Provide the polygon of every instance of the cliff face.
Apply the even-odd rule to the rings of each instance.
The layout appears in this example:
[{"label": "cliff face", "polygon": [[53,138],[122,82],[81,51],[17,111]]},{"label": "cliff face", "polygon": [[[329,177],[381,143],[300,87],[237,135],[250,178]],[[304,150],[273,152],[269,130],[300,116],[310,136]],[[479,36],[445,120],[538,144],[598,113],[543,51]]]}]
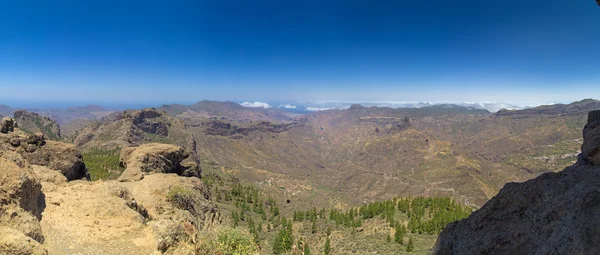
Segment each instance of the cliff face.
[{"label": "cliff face", "polygon": [[588,117],[588,122],[583,131],[584,141],[581,153],[576,164],[557,173],[547,173],[523,183],[509,183],[492,199],[466,219],[449,224],[439,237],[432,251],[436,254],[600,254],[600,111],[591,111]]}]

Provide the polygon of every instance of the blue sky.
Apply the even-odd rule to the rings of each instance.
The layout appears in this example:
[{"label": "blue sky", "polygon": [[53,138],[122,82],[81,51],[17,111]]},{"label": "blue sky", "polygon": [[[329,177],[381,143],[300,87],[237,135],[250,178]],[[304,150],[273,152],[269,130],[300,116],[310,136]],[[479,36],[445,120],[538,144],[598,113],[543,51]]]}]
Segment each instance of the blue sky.
[{"label": "blue sky", "polygon": [[564,102],[600,96],[600,9],[593,0],[564,1],[550,0],[517,1],[445,0],[413,1],[226,1],[2,1],[0,11],[0,102],[139,103],[191,103],[203,99],[245,101],[450,101],[531,103]]}]

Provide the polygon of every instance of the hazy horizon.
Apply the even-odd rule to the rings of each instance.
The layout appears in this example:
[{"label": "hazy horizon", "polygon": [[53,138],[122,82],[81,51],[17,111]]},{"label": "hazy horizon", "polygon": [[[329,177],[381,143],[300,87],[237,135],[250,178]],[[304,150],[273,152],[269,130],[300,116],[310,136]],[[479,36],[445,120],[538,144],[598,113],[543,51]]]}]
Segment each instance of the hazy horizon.
[{"label": "hazy horizon", "polygon": [[[195,101],[160,102],[156,101],[125,103],[127,102],[121,102],[65,101],[46,101],[6,100],[0,101],[0,106],[6,106],[17,109],[65,109],[73,107],[99,106],[108,110],[122,110],[131,109],[154,108],[171,104],[192,105],[204,100],[222,102],[232,102],[248,108],[280,109],[285,111],[302,114],[332,109],[347,109],[353,104],[359,104],[366,107],[374,106],[379,107],[402,108],[416,108],[448,104],[487,110],[491,112],[496,112],[501,109],[518,110],[535,107],[542,105],[563,104],[568,104],[575,101],[553,102],[532,102],[526,103],[504,102],[470,102],[448,101],[356,101],[325,100],[319,101],[291,101],[273,100],[267,101],[245,100],[218,100],[200,99]],[[588,98],[582,98],[577,101]]]}]

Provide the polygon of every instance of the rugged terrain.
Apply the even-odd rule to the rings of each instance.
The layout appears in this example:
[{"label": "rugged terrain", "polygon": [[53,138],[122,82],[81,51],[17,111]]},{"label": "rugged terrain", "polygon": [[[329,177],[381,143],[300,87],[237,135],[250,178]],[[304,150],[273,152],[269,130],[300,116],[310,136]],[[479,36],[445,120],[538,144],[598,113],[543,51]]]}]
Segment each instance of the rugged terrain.
[{"label": "rugged terrain", "polygon": [[469,253],[484,254],[488,253],[507,254],[515,253],[534,254],[599,254],[600,232],[600,191],[597,184],[600,178],[600,111],[591,111],[589,115],[587,124],[584,129],[582,151],[576,164],[557,173],[547,173],[523,183],[509,183],[492,199],[466,219],[449,224],[439,237],[433,252],[439,254],[462,254]]},{"label": "rugged terrain", "polygon": [[[154,145],[153,149],[135,148],[123,151],[123,161],[131,168],[141,168],[152,175],[145,175],[143,179],[130,182],[109,181],[89,182],[82,178],[87,176],[86,167],[72,145],[46,140],[41,132],[29,136],[14,126],[14,120],[6,118],[2,120],[2,131],[0,135],[0,184],[0,254],[194,254],[195,248],[190,242],[198,231],[210,228],[221,221],[221,216],[210,201],[210,193],[198,177],[181,177],[176,174],[164,174],[174,169],[192,169],[180,165],[189,155],[181,148],[173,150],[167,144],[162,147]],[[149,160],[140,159],[134,155],[141,155]],[[186,170],[176,173],[185,174]]]},{"label": "rugged terrain", "polygon": [[61,137],[61,132],[60,127],[57,122],[47,117],[41,116],[38,114],[33,112],[29,112],[25,110],[19,110],[14,112],[14,118],[20,129],[26,132],[30,133],[41,132],[47,137],[51,139],[56,140]]},{"label": "rugged terrain", "polygon": [[[127,111],[110,115],[81,131],[75,140],[76,146],[84,151],[99,148],[114,148],[153,142],[169,143],[181,146],[195,153],[203,169],[209,172],[229,171],[244,180],[258,183],[273,196],[282,199],[292,199],[300,208],[314,203],[323,206],[343,206],[407,195],[450,195],[466,204],[477,207],[496,194],[506,182],[527,180],[543,173],[557,171],[575,162],[581,142],[578,134],[585,121],[585,113],[599,105],[596,100],[585,100],[562,106],[543,106],[536,110],[513,111],[509,114],[492,114],[484,110],[450,105],[396,109],[355,105],[345,110],[330,110],[302,116],[293,119],[267,118],[259,114],[262,110],[245,108],[235,104],[204,101],[192,106],[171,105],[161,107],[167,114],[160,110]],[[540,109],[554,108],[551,112]]]},{"label": "rugged terrain", "polygon": [[[532,110],[491,113],[484,110],[451,105],[398,109],[354,105],[348,109],[324,111],[288,119],[257,114],[263,110],[239,108],[228,103],[200,102],[201,108],[171,105],[170,113],[157,109],[131,110],[113,113],[93,122],[72,136],[74,145],[48,140],[42,129],[32,134],[23,131],[14,119],[4,118],[0,126],[0,163],[3,167],[1,201],[0,228],[10,235],[0,235],[0,248],[3,253],[74,254],[216,254],[231,249],[247,254],[277,254],[309,247],[318,253],[330,249],[332,254],[379,253],[427,253],[440,230],[449,222],[466,217],[472,209],[485,205],[466,221],[450,225],[438,241],[439,253],[461,253],[475,244],[491,251],[498,242],[510,247],[526,247],[484,229],[490,221],[501,229],[512,218],[526,226],[528,220],[550,226],[534,233],[516,232],[517,240],[524,236],[533,243],[561,239],[566,232],[555,230],[570,227],[564,220],[578,212],[545,211],[541,206],[555,205],[561,208],[586,207],[595,200],[579,200],[565,205],[561,199],[590,190],[576,182],[592,183],[598,158],[598,116],[593,112],[581,140],[580,129],[586,122],[586,113],[598,106],[596,100],[585,100],[567,105],[545,106]],[[454,235],[482,235],[492,246],[472,242]],[[498,193],[503,184],[536,177],[540,178],[525,183],[541,183],[530,187],[509,183]],[[543,248],[533,245],[530,251],[564,251],[555,247]],[[581,155],[576,165],[558,174],[553,173],[575,162],[580,151]],[[557,239],[543,239],[547,233],[556,233]],[[575,235],[566,237],[577,241],[577,229],[570,230]],[[222,110],[200,114],[206,108]],[[525,202],[531,206],[514,209]],[[581,247],[590,242],[581,239]],[[569,250],[584,253],[591,250]],[[543,216],[534,214],[541,209]]]},{"label": "rugged terrain", "polygon": [[228,120],[241,122],[262,121],[290,121],[289,113],[276,109],[254,108],[243,107],[239,104],[231,102],[221,102],[204,100],[192,105],[182,105],[178,104],[164,105],[157,109],[167,112],[172,117],[178,116],[182,118],[222,118]]}]

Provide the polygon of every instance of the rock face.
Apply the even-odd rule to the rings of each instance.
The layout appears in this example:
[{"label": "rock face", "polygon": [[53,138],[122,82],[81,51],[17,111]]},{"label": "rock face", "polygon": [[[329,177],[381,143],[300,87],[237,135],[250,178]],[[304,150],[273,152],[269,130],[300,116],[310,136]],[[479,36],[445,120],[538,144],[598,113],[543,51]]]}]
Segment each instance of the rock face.
[{"label": "rock face", "polygon": [[38,221],[46,205],[44,196],[41,190],[41,186],[30,166],[19,157],[16,153],[3,151],[0,158],[0,204],[0,254],[46,254],[45,249],[41,245],[44,241],[44,236]]},{"label": "rock face", "polygon": [[600,165],[600,111],[591,111],[588,116],[588,122],[584,128],[583,133],[584,141],[582,147],[582,155],[585,160],[594,165]]},{"label": "rock face", "polygon": [[25,131],[32,133],[41,132],[50,139],[55,140],[61,137],[60,127],[57,122],[47,117],[42,116],[36,113],[25,111],[27,110],[19,110],[14,112],[14,117],[20,128]]},{"label": "rock face", "polygon": [[578,163],[558,173],[547,173],[523,183],[509,183],[492,199],[466,219],[449,224],[440,235],[432,251],[436,254],[600,254],[600,170],[598,152],[600,145],[599,131],[600,111],[589,112],[588,123],[583,131],[584,141]]},{"label": "rock face", "polygon": [[140,145],[139,147],[129,147],[121,150],[120,159],[120,164],[126,169],[119,178],[120,181],[130,181],[141,180],[145,174],[156,173],[175,173],[179,175],[200,177],[200,170],[197,164],[186,164],[182,165],[182,161],[191,156],[190,153],[178,146],[165,144],[153,143]]},{"label": "rock face", "polygon": [[0,133],[0,151],[9,151],[17,153],[26,161],[33,165],[44,166],[61,173],[69,180],[80,179],[87,176],[87,170],[80,154],[73,145],[52,141],[46,141],[45,135],[41,132],[31,135],[26,134],[18,129],[14,129],[14,132],[10,132],[6,134]]}]

